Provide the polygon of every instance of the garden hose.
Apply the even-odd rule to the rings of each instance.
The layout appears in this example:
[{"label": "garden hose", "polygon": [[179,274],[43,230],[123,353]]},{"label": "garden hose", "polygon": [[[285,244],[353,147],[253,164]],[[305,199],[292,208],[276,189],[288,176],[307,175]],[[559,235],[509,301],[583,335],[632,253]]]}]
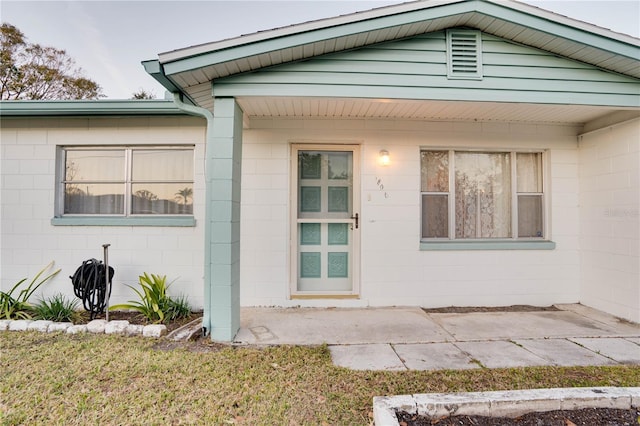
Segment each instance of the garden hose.
[{"label": "garden hose", "polygon": [[75,295],[82,300],[84,309],[90,313],[90,319],[92,320],[98,315],[103,313],[108,301],[108,296],[111,292],[112,279],[114,274],[114,269],[109,266],[109,277],[108,282],[109,290],[107,287],[105,276],[105,266],[102,262],[95,259],[90,259],[83,262],[82,264],[71,277]]}]

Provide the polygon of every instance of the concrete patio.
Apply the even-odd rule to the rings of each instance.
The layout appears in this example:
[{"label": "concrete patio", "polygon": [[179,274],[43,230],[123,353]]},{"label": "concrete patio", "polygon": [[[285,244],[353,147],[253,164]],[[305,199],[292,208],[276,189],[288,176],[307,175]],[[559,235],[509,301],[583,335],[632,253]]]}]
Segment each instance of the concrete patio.
[{"label": "concrete patio", "polygon": [[328,344],[335,364],[346,368],[362,370],[419,370],[493,368],[550,365],[566,366],[640,364],[640,325],[622,321],[608,314],[578,304],[556,305],[558,311],[514,312],[428,313],[414,307],[345,309],[295,308],[243,308],[241,328],[234,340],[238,344],[273,345],[280,344],[303,345]]}]

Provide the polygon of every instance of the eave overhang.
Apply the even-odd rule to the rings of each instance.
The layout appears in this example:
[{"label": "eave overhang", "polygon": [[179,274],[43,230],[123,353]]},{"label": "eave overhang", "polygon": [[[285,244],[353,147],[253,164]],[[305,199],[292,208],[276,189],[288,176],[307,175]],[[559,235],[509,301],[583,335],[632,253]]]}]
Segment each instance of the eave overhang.
[{"label": "eave overhang", "polygon": [[170,91],[186,93],[198,104],[199,96],[212,96],[204,86],[214,79],[335,52],[403,38],[453,27],[471,27],[519,43],[531,46],[624,75],[640,78],[640,40],[515,1],[483,0],[452,0],[444,1],[423,0],[310,22],[163,53],[153,63],[154,70],[150,74]]},{"label": "eave overhang", "polygon": [[88,116],[125,116],[176,115],[185,115],[172,101],[158,100],[88,100],[84,101],[74,100],[70,101],[0,101],[0,117],[52,117],[67,116],[71,117]]}]

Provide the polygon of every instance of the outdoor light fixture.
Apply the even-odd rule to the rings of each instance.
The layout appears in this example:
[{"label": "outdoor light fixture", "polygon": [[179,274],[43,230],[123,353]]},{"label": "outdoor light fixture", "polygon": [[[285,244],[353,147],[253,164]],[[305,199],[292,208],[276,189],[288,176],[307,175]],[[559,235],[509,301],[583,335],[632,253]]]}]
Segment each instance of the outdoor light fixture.
[{"label": "outdoor light fixture", "polygon": [[390,164],[390,160],[389,153],[387,150],[381,150],[379,154],[380,162],[380,163],[382,166],[386,166]]}]

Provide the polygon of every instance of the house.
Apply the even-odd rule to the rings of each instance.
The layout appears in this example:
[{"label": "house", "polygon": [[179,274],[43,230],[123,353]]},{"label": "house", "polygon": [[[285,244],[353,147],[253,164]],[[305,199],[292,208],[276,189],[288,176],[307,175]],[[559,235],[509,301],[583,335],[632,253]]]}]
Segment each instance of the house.
[{"label": "house", "polygon": [[529,304],[580,303],[640,323],[640,40],[513,1],[416,1],[162,53],[156,60],[142,62],[147,72],[173,94],[173,101],[20,102],[2,103],[2,289],[54,259],[63,270],[48,289],[73,294],[67,278],[84,259],[102,256],[102,244],[111,243],[109,260],[116,270],[112,303],[122,303],[133,296],[123,283],[134,284],[142,272],[166,274],[195,307],[204,308],[203,325],[215,340],[232,341],[240,322],[240,306],[357,307],[407,305],[428,307]]}]

